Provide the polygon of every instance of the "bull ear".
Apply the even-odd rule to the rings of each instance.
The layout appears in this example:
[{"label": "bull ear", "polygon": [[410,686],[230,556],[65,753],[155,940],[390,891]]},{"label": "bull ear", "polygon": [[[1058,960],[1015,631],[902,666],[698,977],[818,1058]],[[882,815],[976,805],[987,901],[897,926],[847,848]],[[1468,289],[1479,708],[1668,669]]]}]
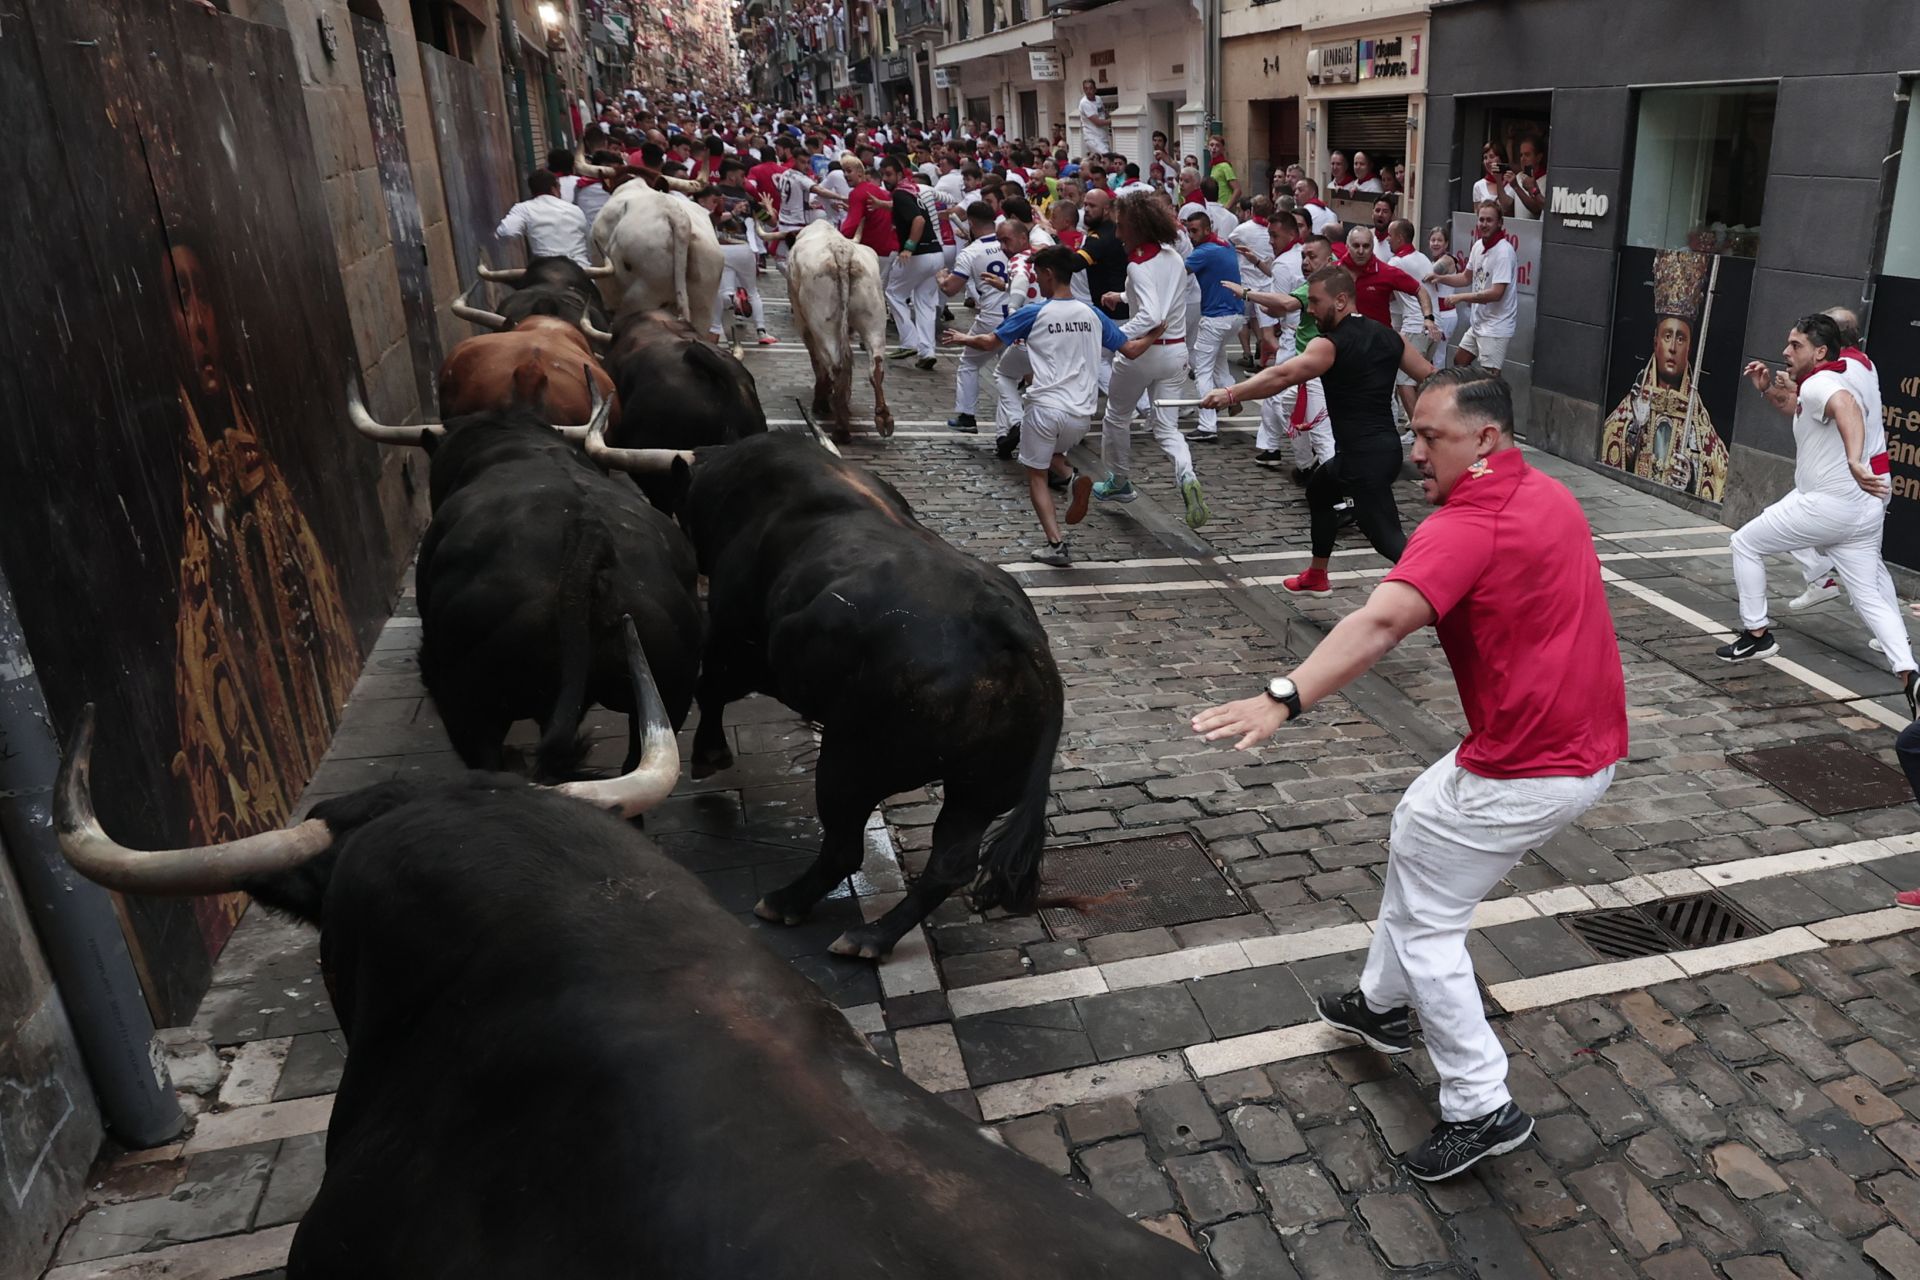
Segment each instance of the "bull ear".
[{"label": "bull ear", "polygon": [[687,502],[693,478],[691,465],[682,457],[676,457],[673,461],[667,478],[669,500],[668,515],[677,518],[688,509]]}]

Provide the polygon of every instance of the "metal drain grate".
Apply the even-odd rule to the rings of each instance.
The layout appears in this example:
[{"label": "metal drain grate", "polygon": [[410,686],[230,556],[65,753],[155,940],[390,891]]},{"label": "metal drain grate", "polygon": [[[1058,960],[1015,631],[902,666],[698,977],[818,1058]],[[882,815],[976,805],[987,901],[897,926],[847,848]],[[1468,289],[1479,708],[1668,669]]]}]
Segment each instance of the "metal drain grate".
[{"label": "metal drain grate", "polygon": [[1181,833],[1046,850],[1042,863],[1042,900],[1075,899],[1072,904],[1042,907],[1039,916],[1054,939],[1075,939],[1247,914],[1249,910],[1193,836]]},{"label": "metal drain grate", "polygon": [[1729,755],[1728,760],[1735,766],[1786,792],[1792,799],[1824,817],[1860,810],[1904,806],[1914,798],[1902,774],[1878,759],[1837,738]]},{"label": "metal drain grate", "polygon": [[1568,924],[1578,936],[1600,955],[1609,959],[1630,959],[1708,947],[1768,933],[1769,929],[1714,892],[1645,903],[1635,907],[1589,913],[1568,918]]}]

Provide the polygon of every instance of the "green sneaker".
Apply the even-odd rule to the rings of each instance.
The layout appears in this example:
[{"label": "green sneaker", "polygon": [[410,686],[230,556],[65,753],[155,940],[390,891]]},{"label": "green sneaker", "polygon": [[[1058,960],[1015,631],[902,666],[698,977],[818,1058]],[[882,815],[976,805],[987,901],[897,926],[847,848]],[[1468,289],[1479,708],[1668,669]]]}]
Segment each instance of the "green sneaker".
[{"label": "green sneaker", "polygon": [[1137,494],[1129,479],[1119,479],[1110,474],[1106,479],[1095,483],[1092,487],[1093,496],[1103,502],[1107,501],[1129,503],[1135,500]]},{"label": "green sneaker", "polygon": [[888,349],[885,356],[889,359],[901,359],[918,354],[915,349],[907,346],[897,346]]},{"label": "green sneaker", "polygon": [[1185,502],[1186,510],[1186,521],[1190,528],[1197,529],[1208,523],[1210,515],[1198,478],[1191,476],[1179,484]]}]

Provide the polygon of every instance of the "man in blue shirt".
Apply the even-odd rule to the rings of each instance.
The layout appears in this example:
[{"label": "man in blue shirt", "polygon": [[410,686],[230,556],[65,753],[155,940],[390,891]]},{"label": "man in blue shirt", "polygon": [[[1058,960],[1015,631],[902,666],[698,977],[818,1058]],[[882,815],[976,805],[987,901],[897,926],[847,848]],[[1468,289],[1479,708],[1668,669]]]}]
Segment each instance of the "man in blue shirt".
[{"label": "man in blue shirt", "polygon": [[[1202,398],[1217,387],[1232,385],[1234,380],[1228,366],[1228,353],[1245,322],[1245,305],[1239,296],[1224,286],[1242,282],[1237,251],[1215,235],[1212,221],[1204,208],[1195,208],[1184,221],[1194,248],[1185,259],[1186,269],[1196,277],[1203,293],[1198,331],[1193,337],[1191,361],[1197,387]],[[1217,413],[1212,408],[1199,410],[1197,429],[1190,438],[1197,442],[1217,442]]]},{"label": "man in blue shirt", "polygon": [[1039,562],[1064,568],[1071,561],[1047,482],[1050,472],[1070,477],[1070,500],[1063,523],[1076,525],[1085,517],[1093,478],[1079,475],[1066,460],[1066,452],[1085,437],[1098,406],[1100,353],[1103,347],[1136,357],[1160,335],[1157,329],[1130,341],[1105,312],[1072,296],[1072,274],[1085,263],[1075,252],[1052,245],[1033,254],[1031,265],[1040,300],[1017,309],[991,333],[969,334],[949,328],[942,341],[985,353],[1024,341],[1032,367],[1018,455],[1028,474],[1030,498],[1049,545],[1033,557]]}]

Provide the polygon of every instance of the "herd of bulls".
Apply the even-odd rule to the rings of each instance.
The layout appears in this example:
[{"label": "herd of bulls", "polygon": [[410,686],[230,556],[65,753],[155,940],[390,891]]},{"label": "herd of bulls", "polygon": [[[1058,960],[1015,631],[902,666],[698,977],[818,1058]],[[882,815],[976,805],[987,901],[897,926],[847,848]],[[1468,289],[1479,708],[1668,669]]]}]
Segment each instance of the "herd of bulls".
[{"label": "herd of bulls", "polygon": [[[571,263],[539,259],[505,281],[519,286],[500,312],[462,311],[497,331],[459,344],[441,371],[442,424],[383,426],[349,393],[354,424],[371,439],[430,450],[432,520],[417,558],[422,676],[469,775],[462,782],[381,784],[320,805],[299,825],[204,848],[142,853],[119,846],[97,823],[90,794],[91,709],[71,736],[54,808],[64,851],[81,873],[126,893],[191,894],[242,890],[319,928],[323,976],[350,1050],[329,1127],[326,1178],[293,1243],[289,1277],[809,1277],[1202,1278],[1206,1265],[1000,1145],[878,1059],[833,1006],[629,822],[666,797],[680,773],[675,733],[696,701],[695,776],[729,767],[723,708],[753,691],[773,696],[821,728],[815,795],[824,838],[815,864],[755,907],[764,919],[794,923],[860,865],[864,823],[884,796],[939,781],[946,791],[929,868],[898,907],[833,944],[839,954],[877,959],[953,891],[1021,911],[1035,901],[1051,767],[1064,715],[1062,684],[1034,609],[1010,579],[931,534],[893,487],[806,435],[768,431],[751,374],[704,338],[684,263],[669,265],[670,311],[605,243],[609,288]],[[582,717],[594,703],[629,715],[630,751],[618,777],[588,776],[575,746]],[[541,727],[533,783],[503,770],[510,726],[527,719]],[[847,345],[825,372],[825,394],[843,410]]]}]

